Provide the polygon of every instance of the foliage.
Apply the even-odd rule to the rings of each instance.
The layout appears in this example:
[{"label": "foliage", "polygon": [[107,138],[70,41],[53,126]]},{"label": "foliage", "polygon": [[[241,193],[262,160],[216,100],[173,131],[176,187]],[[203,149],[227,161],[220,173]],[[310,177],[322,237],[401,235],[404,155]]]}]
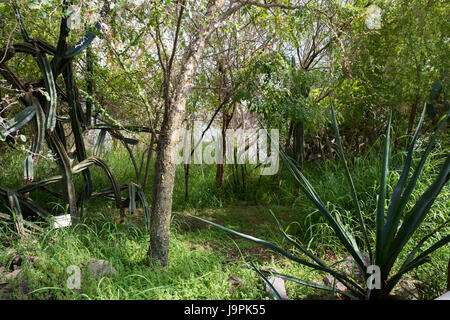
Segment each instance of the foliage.
[{"label": "foliage", "polygon": [[[83,132],[91,129],[91,119],[86,120],[91,114],[91,105],[86,104],[85,110],[82,109],[80,95],[76,84],[72,58],[90,45],[96,35],[89,28],[83,37],[75,45],[71,46],[66,42],[69,31],[68,21],[73,15],[63,15],[61,19],[61,27],[57,47],[38,37],[31,38],[27,30],[22,16],[20,7],[15,0],[11,4],[24,42],[13,44],[8,43],[2,52],[1,73],[13,89],[20,93],[17,98],[25,105],[25,109],[18,113],[11,119],[4,120],[0,128],[0,133],[3,141],[29,123],[33,125],[34,138],[24,162],[24,176],[26,184],[19,188],[10,189],[0,186],[0,195],[9,199],[11,211],[23,214],[19,207],[23,206],[29,215],[49,216],[48,212],[32,201],[26,194],[38,188],[48,192],[52,195],[63,199],[73,220],[78,218],[77,205],[84,209],[88,199],[92,197],[113,195],[117,208],[123,209],[122,204],[121,189],[114,175],[105,162],[96,156],[88,158],[83,137]],[[35,83],[26,85],[7,67],[6,62],[19,53],[24,53],[32,56],[36,59],[42,78]],[[44,145],[44,140],[55,156],[61,174],[34,183],[34,167],[37,163]],[[110,181],[113,188],[108,192],[93,193],[93,187],[89,168],[92,164],[102,168]],[[147,213],[147,221],[149,217],[145,196],[138,186],[130,184],[128,201],[134,212],[135,204],[135,198],[139,197]],[[117,138],[123,139],[125,143],[135,144],[134,139],[128,139],[119,134],[114,132],[114,121],[108,125],[107,121],[112,119],[105,116],[102,133],[99,137],[99,144],[103,144],[104,137],[107,129]],[[70,163],[74,160],[69,157],[70,151],[64,125],[68,121],[76,148],[72,152],[76,154],[78,163],[74,165]],[[76,199],[73,176],[78,173],[82,173],[84,178],[85,186],[80,196]],[[64,101],[70,109],[65,116],[57,116],[57,106]],[[45,186],[62,181],[62,193],[51,191]],[[105,4],[99,13],[98,18],[104,17],[110,8]],[[58,79],[61,75],[64,80],[65,92],[58,86]],[[98,21],[95,26],[97,30],[101,27]],[[51,62],[46,55],[52,57]],[[93,98],[88,95],[91,103]],[[95,150],[100,150],[98,144]]]},{"label": "foliage", "polygon": [[388,123],[384,147],[382,168],[376,215],[376,244],[373,252],[361,211],[359,202],[352,178],[345,160],[333,107],[332,105],[332,115],[338,146],[338,151],[345,168],[363,238],[358,242],[363,244],[369,252],[370,263],[365,261],[355,238],[342,224],[338,218],[333,216],[316,193],[308,181],[281,149],[280,154],[287,165],[298,186],[315,205],[320,212],[326,219],[338,238],[353,258],[365,280],[370,279],[366,271],[367,265],[377,265],[380,271],[380,287],[374,287],[369,286],[365,289],[346,275],[333,269],[315,255],[286,234],[280,226],[281,231],[288,241],[313,262],[298,257],[274,244],[227,228],[200,218],[196,218],[213,225],[227,232],[255,242],[278,252],[296,262],[320,271],[327,272],[346,287],[349,291],[339,291],[332,287],[306,281],[283,274],[274,275],[309,286],[321,289],[340,293],[350,298],[371,299],[384,299],[388,297],[392,290],[405,273],[429,261],[431,253],[450,242],[450,235],[445,236],[440,240],[434,243],[427,249],[418,254],[424,243],[446,224],[441,226],[420,240],[404,261],[400,268],[392,274],[393,267],[400,253],[424,220],[436,198],[450,177],[450,155],[447,155],[441,169],[433,182],[415,203],[411,210],[405,211],[408,202],[439,132],[447,121],[449,114],[442,121],[440,126],[432,137],[412,177],[408,178],[413,153],[418,135],[425,113],[424,109],[418,126],[409,146],[402,173],[392,193],[386,213],[385,206],[390,139],[391,121],[391,115]]}]

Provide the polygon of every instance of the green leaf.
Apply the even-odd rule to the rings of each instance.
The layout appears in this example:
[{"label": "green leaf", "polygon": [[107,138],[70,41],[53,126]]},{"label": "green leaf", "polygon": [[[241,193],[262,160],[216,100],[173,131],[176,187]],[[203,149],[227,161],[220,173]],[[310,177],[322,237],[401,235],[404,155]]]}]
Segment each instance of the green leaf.
[{"label": "green leaf", "polygon": [[403,209],[401,199],[401,195],[403,191],[405,185],[407,181],[408,175],[410,168],[415,144],[424,118],[425,112],[425,107],[424,107],[419,123],[413,136],[408,148],[408,152],[406,157],[401,175],[392,193],[387,213],[386,222],[384,226],[383,234],[384,234],[383,246],[381,255],[384,259],[390,244],[397,230],[402,214]]},{"label": "green leaf", "polygon": [[[372,251],[371,249],[368,232],[364,221],[359,203],[359,201],[355,187],[345,157],[340,136],[340,134],[335,114],[334,110],[333,101],[330,96],[331,111],[336,140],[338,147],[338,154],[344,166],[345,170],[346,177],[349,185],[353,200],[356,210],[358,221],[360,225],[362,230],[365,243],[368,250],[371,261],[373,261]],[[362,275],[366,275],[366,273],[363,269]]]},{"label": "green leaf", "polygon": [[384,238],[383,234],[385,206],[386,200],[387,177],[388,171],[389,154],[390,140],[390,134],[392,115],[392,110],[390,110],[388,124],[387,128],[383,154],[382,170],[380,182],[380,189],[378,199],[377,211],[376,218],[376,259],[375,261],[377,265],[381,265],[382,253],[383,248],[384,244]]},{"label": "green leaf", "polygon": [[297,257],[288,252],[282,248],[272,243],[249,235],[241,233],[225,227],[204,219],[194,216],[189,216],[198,220],[209,224],[229,233],[240,237],[254,242],[261,245],[265,246],[275,251],[296,262],[319,271],[323,271],[328,273],[334,276],[343,283],[346,287],[357,295],[364,294],[364,290],[360,286],[350,279],[349,279],[344,275],[337,272],[327,267],[309,262],[303,259]]}]

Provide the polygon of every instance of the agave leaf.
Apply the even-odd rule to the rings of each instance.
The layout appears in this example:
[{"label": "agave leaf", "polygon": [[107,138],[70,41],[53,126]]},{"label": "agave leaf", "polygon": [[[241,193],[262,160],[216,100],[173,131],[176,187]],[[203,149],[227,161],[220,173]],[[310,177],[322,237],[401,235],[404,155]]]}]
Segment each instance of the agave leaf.
[{"label": "agave leaf", "polygon": [[450,220],[444,223],[437,228],[419,241],[415,248],[411,251],[405,260],[401,268],[399,269],[404,269],[412,260],[416,254],[421,248],[425,242],[435,234],[449,223],[450,223]]},{"label": "agave leaf", "polygon": [[344,291],[339,290],[333,287],[328,286],[309,281],[303,280],[298,278],[283,274],[275,272],[269,271],[261,270],[261,273],[270,274],[283,279],[291,281],[310,287],[323,290],[332,292],[336,292],[354,300],[358,300],[358,298]]},{"label": "agave leaf", "polygon": [[385,246],[383,247],[382,256],[384,258],[390,243],[392,240],[400,222],[402,212],[398,209],[401,207],[401,195],[407,180],[409,171],[411,164],[414,147],[424,118],[425,112],[425,107],[424,107],[419,123],[416,129],[409,146],[407,156],[405,160],[402,172],[400,177],[393,191],[389,205],[387,213],[386,221],[383,232],[384,236],[384,242]]},{"label": "agave leaf", "polygon": [[[281,148],[278,148],[278,151],[285,164],[298,186],[302,191],[319,210],[326,219],[333,230],[344,246],[352,256],[361,270],[365,270],[365,266],[358,248],[348,240],[349,236],[344,229],[341,228],[335,218],[331,214],[317,194],[313,189],[309,182],[287,156]],[[261,122],[259,121],[260,124],[265,131],[270,140],[272,141],[270,134]]]},{"label": "agave leaf", "polygon": [[280,230],[285,238],[298,249],[305,254],[319,265],[328,268],[328,266],[319,258],[315,255],[309,250],[308,250],[299,244],[293,239],[288,235],[286,234],[278,220],[272,211],[273,210],[269,210],[272,215],[274,218]]},{"label": "agave leaf", "polygon": [[442,247],[450,242],[450,235],[446,235],[445,237],[438,241],[430,247],[415,258],[415,259],[408,263],[403,266],[402,266],[401,270],[406,270],[406,269],[410,270],[411,265],[427,257],[433,252]]},{"label": "agave leaf", "polygon": [[419,260],[415,260],[408,265],[408,267],[397,273],[393,276],[387,280],[384,290],[385,294],[387,295],[395,286],[399,281],[404,274],[409,271],[418,267],[423,264],[427,263],[431,260],[429,256],[426,257]]},{"label": "agave leaf", "polygon": [[440,191],[450,178],[450,154],[448,154],[444,163],[439,173],[432,184],[428,188],[422,195],[411,210],[406,216],[403,223],[394,239],[390,249],[389,247],[388,259],[385,265],[386,274],[388,274],[394,263],[398,255],[404,246],[410,239],[415,230],[418,228],[425,218]]},{"label": "agave leaf", "polygon": [[253,268],[257,273],[263,280],[268,286],[272,292],[276,300],[282,300],[281,296],[272,284],[264,275],[254,264],[251,260],[250,263]]},{"label": "agave leaf", "polygon": [[414,189],[428,157],[432,149],[437,138],[442,131],[446,124],[450,115],[450,110],[442,120],[439,126],[434,133],[431,138],[429,142],[425,151],[423,152],[420,163],[418,165],[413,175],[410,179],[408,184],[403,193],[400,202],[400,206],[399,208],[400,212],[403,212]]},{"label": "agave leaf", "polygon": [[386,200],[387,175],[388,173],[389,152],[390,142],[390,134],[392,115],[392,110],[390,110],[388,124],[386,132],[386,137],[384,147],[383,155],[382,170],[380,182],[380,189],[378,199],[377,211],[376,218],[376,259],[375,261],[377,265],[381,265],[382,252],[384,245],[384,238],[383,234],[385,206]]},{"label": "agave leaf", "polygon": [[[355,186],[346,161],[343,149],[338,126],[335,114],[332,98],[330,96],[331,110],[333,125],[334,129],[338,148],[338,154],[344,166],[347,180],[350,187],[351,192],[353,200],[356,210],[358,221],[361,227],[365,243],[368,250],[371,261],[373,261],[373,257],[369,239],[368,233],[362,214]],[[362,274],[366,275],[366,272],[362,272]]]},{"label": "agave leaf", "polygon": [[249,235],[241,233],[225,227],[204,219],[194,216],[189,216],[198,220],[212,225],[220,229],[229,233],[240,237],[254,242],[267,247],[275,251],[296,262],[309,267],[317,270],[326,272],[334,276],[339,280],[350,290],[356,294],[364,294],[364,290],[356,283],[352,280],[347,278],[346,276],[335,271],[329,268],[309,262],[305,260],[292,255],[292,254],[272,243]]}]

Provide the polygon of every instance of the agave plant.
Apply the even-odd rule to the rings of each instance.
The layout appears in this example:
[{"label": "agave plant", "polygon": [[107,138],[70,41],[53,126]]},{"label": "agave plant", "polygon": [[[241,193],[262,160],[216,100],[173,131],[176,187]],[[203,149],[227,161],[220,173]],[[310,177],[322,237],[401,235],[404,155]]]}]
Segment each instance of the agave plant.
[{"label": "agave plant", "polygon": [[[87,101],[85,110],[81,107],[80,91],[76,84],[73,62],[73,58],[89,47],[96,35],[93,31],[86,31],[85,35],[74,45],[67,43],[69,31],[67,24],[68,17],[64,15],[61,19],[59,39],[55,46],[36,36],[32,37],[24,24],[19,4],[15,0],[10,2],[22,36],[23,42],[12,44],[1,50],[0,73],[16,92],[20,92],[19,99],[24,106],[23,110],[0,124],[0,141],[4,141],[27,124],[31,123],[34,136],[29,154],[24,157],[24,185],[13,190],[0,185],[0,195],[8,201],[12,215],[21,219],[23,213],[45,217],[51,214],[42,208],[28,196],[29,192],[39,189],[63,200],[74,220],[78,220],[80,211],[85,208],[88,199],[98,197],[112,198],[123,216],[123,208],[128,204],[131,213],[136,210],[136,200],[139,199],[143,206],[147,224],[150,217],[145,195],[137,184],[119,185],[114,175],[105,162],[98,157],[101,152],[106,132],[110,133],[114,138],[122,140],[124,144],[137,144],[137,140],[123,136],[117,130],[148,131],[148,128],[125,128],[105,121],[96,125],[91,125],[92,91],[92,55],[87,54],[88,70],[88,93],[83,94]],[[6,64],[18,54],[25,54],[33,56],[42,75],[41,79],[26,85]],[[34,169],[45,142],[52,153],[56,155],[56,160],[61,174],[39,181],[34,181]],[[111,183],[112,188],[95,193],[89,169],[93,165],[101,167]],[[93,157],[88,158],[82,133],[99,128],[101,132],[96,144]],[[75,143],[76,164],[72,165],[73,159],[69,155],[64,125],[69,126]],[[84,191],[76,198],[73,175],[82,173],[84,180]],[[58,101],[67,103],[70,111],[64,116],[57,116]],[[62,180],[62,192],[52,191],[46,187]],[[106,1],[100,13],[102,19],[110,10]],[[128,188],[129,197],[122,200],[121,191]],[[64,88],[59,87],[57,80],[61,75],[64,81]],[[68,1],[63,1],[63,9],[67,9]],[[96,22],[95,28],[100,31],[100,22]]]},{"label": "agave plant", "polygon": [[[450,177],[450,152],[446,157],[444,162],[434,181],[415,203],[410,210],[407,210],[407,204],[415,188],[418,179],[439,133],[447,121],[450,111],[442,120],[440,125],[431,138],[412,176],[408,176],[412,162],[413,152],[424,117],[425,107],[409,146],[402,172],[390,198],[387,210],[385,210],[387,189],[387,182],[392,112],[390,112],[384,145],[382,169],[376,214],[376,236],[374,249],[372,247],[367,228],[365,224],[359,203],[358,196],[344,154],[333,105],[331,99],[331,114],[336,137],[338,154],[343,165],[354,203],[356,216],[359,222],[363,239],[356,240],[349,231],[345,229],[337,218],[333,216],[308,181],[291,160],[282,150],[277,150],[296,183],[323,216],[339,240],[353,258],[364,280],[359,282],[343,272],[335,270],[284,232],[280,225],[280,230],[289,243],[302,253],[306,259],[267,241],[234,231],[225,227],[197,217],[193,217],[215,226],[225,231],[265,246],[296,262],[316,270],[328,273],[345,286],[346,290],[338,290],[334,287],[304,280],[288,275],[270,272],[275,276],[311,287],[341,294],[352,299],[387,299],[396,285],[405,273],[429,261],[431,253],[445,245],[450,241],[450,235],[445,236],[425,250],[419,253],[425,242],[447,223],[432,232],[418,242],[397,270],[393,268],[405,246],[410,240],[425,218],[437,196]],[[370,262],[366,263],[362,253],[357,243],[364,243]],[[252,264],[254,268],[267,284],[270,284],[265,277],[269,272],[259,270]],[[275,297],[279,297],[274,288],[269,285],[274,292]]]}]

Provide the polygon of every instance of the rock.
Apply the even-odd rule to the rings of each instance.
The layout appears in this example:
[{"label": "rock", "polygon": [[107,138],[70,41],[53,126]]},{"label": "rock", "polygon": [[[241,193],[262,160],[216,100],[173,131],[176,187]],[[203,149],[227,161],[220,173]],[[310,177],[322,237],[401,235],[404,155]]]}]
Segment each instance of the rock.
[{"label": "rock", "polygon": [[439,297],[434,300],[450,300],[450,291],[447,292]]},{"label": "rock", "polygon": [[[273,276],[268,278],[269,283],[270,282],[277,292],[282,300],[289,300],[289,299],[286,292],[284,279],[283,279]],[[265,289],[267,293],[271,299],[274,299],[275,297],[272,290],[269,286],[270,285],[266,284]],[[272,272],[277,272],[276,270],[272,269],[269,270]]]},{"label": "rock", "polygon": [[0,282],[9,282],[17,277],[21,272],[20,268],[9,273],[4,274],[0,274]]},{"label": "rock", "polygon": [[324,284],[328,286],[333,287],[334,286],[336,290],[343,291],[344,291],[347,289],[345,285],[340,282],[341,281],[336,280],[336,282],[333,281],[335,281],[334,277],[330,275],[330,276],[325,277],[323,280]]},{"label": "rock", "polygon": [[[360,283],[364,281],[364,278],[359,268],[356,264],[352,256],[348,255],[345,259],[344,263],[346,267],[349,274],[353,274],[356,281],[360,282]],[[362,254],[362,259],[365,266],[368,267],[370,264],[370,259],[369,255],[365,254]]]},{"label": "rock", "polygon": [[117,274],[117,272],[107,261],[103,260],[91,259],[91,263],[88,265],[88,269],[91,275],[95,277],[97,279],[104,277],[110,277],[110,278],[116,274]]},{"label": "rock", "polygon": [[12,283],[13,280],[17,278],[17,276],[21,273],[21,269],[17,269],[11,272],[6,273],[6,268],[0,266],[0,300],[8,300],[12,299],[13,293],[19,294],[19,298],[27,295],[30,291],[28,280],[25,278],[20,279],[17,283]]},{"label": "rock", "polygon": [[13,290],[10,284],[0,284],[0,300],[11,300]]},{"label": "rock", "polygon": [[26,261],[30,262],[31,264],[35,259],[35,257],[23,255],[17,255],[11,260],[10,265],[10,269],[13,270],[20,266]]},{"label": "rock", "polygon": [[408,300],[417,300],[418,294],[417,286],[420,285],[420,282],[416,280],[408,279],[404,278],[406,279],[403,279],[399,282],[394,290],[396,295]]}]

